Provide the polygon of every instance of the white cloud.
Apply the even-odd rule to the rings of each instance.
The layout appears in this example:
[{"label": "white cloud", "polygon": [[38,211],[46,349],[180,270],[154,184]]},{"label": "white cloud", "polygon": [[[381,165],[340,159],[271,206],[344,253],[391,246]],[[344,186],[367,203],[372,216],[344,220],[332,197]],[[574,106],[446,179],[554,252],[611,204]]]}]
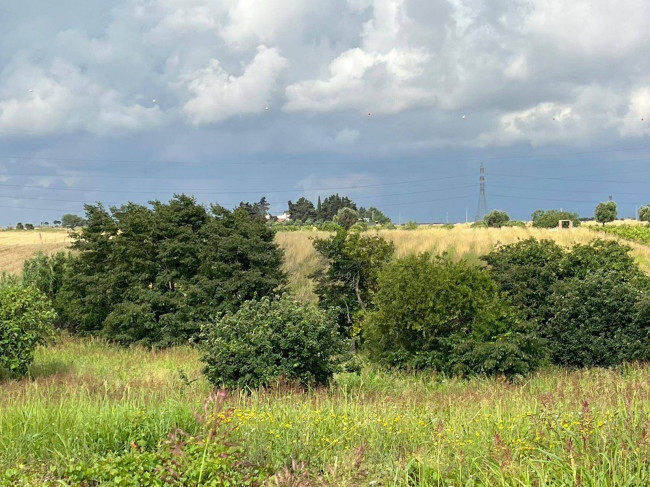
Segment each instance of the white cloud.
[{"label": "white cloud", "polygon": [[340,144],[349,144],[355,142],[359,137],[359,131],[345,127],[341,130],[337,132],[335,137],[335,141]]},{"label": "white cloud", "polygon": [[287,60],[280,55],[277,49],[259,46],[255,57],[244,69],[240,76],[229,75],[224,69],[218,60],[212,58],[206,68],[186,76],[185,80],[190,97],[184,106],[184,110],[189,119],[196,124],[212,123],[221,121],[234,115],[263,113],[274,89],[277,77],[282,70],[287,66]]}]

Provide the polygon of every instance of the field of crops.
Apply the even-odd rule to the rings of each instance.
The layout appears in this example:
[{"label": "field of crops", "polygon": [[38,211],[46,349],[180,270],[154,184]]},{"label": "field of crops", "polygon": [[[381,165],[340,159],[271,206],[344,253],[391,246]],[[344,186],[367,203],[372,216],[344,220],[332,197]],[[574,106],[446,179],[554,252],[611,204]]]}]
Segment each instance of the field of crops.
[{"label": "field of crops", "polygon": [[650,245],[650,226],[642,225],[625,225],[609,226],[592,227],[598,229],[598,230],[607,234],[612,235],[631,241],[647,245]]},{"label": "field of crops", "polygon": [[[647,485],[650,480],[650,366],[633,365],[614,370],[597,369],[580,371],[546,370],[514,383],[493,379],[448,380],[437,376],[382,372],[366,366],[360,374],[341,374],[329,388],[304,391],[284,386],[261,392],[241,392],[228,396],[222,426],[228,429],[228,439],[241,440],[246,461],[269,473],[269,485],[468,485]],[[32,370],[35,379],[3,384],[0,396],[0,484],[23,485],[62,485],[57,478],[73,466],[83,469],[104,455],[132,453],[144,448],[156,448],[175,425],[190,433],[200,427],[192,411],[199,411],[210,390],[201,375],[197,352],[188,346],[159,352],[136,347],[125,349],[96,340],[63,337],[56,346],[39,352]],[[305,483],[284,483],[286,465],[293,481],[301,477]]]}]

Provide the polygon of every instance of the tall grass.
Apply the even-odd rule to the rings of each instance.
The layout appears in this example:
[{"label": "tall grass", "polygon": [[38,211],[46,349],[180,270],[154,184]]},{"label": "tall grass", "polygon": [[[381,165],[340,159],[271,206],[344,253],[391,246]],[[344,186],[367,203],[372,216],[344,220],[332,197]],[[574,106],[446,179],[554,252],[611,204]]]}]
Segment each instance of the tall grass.
[{"label": "tall grass", "polygon": [[[650,365],[627,365],[615,370],[601,369],[570,371],[556,369],[544,370],[514,383],[496,379],[447,379],[437,375],[382,371],[366,366],[360,374],[341,374],[330,387],[305,391],[285,385],[261,391],[234,391],[226,403],[235,410],[228,420],[242,442],[248,460],[273,472],[292,464],[323,485],[646,485],[650,480]],[[95,456],[130,451],[134,442],[140,448],[154,448],[174,425],[190,432],[198,426],[192,410],[197,410],[210,390],[201,375],[197,351],[188,347],[159,351],[135,347],[126,350],[97,340],[65,338],[52,348],[40,351],[32,368],[33,380],[1,383],[0,399],[0,479],[4,470],[20,468],[35,478],[46,478],[49,467],[91,461]]]}]

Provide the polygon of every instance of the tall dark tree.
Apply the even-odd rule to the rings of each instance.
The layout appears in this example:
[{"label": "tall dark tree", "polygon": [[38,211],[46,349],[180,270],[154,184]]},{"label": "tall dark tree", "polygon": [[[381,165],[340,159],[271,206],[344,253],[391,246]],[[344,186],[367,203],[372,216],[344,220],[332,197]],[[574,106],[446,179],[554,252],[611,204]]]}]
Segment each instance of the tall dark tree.
[{"label": "tall dark tree", "polygon": [[67,265],[62,287],[57,296],[57,304],[70,324],[80,331],[101,333],[108,338],[124,343],[140,342],[148,344],[165,345],[182,342],[197,336],[201,323],[222,312],[236,310],[241,303],[256,296],[272,295],[284,278],[281,270],[282,252],[274,242],[274,235],[261,218],[252,218],[246,208],[239,207],[232,212],[220,206],[213,206],[209,211],[187,195],[175,196],[169,203],[152,202],[150,207],[132,203],[107,209],[100,204],[86,206],[87,225],[75,235],[72,247],[76,254]]},{"label": "tall dark tree", "polygon": [[317,215],[316,209],[314,207],[313,203],[304,197],[300,197],[294,204],[292,201],[288,201],[288,209],[290,216],[291,220],[295,221],[304,222],[308,220],[312,220],[316,219]]},{"label": "tall dark tree", "polygon": [[239,207],[245,210],[249,215],[252,218],[266,219],[269,209],[270,205],[267,200],[266,197],[262,197],[259,202],[254,203],[244,202],[240,202]]},{"label": "tall dark tree", "polygon": [[73,229],[79,226],[83,226],[85,223],[85,219],[75,214],[64,214],[61,219],[62,226]]},{"label": "tall dark tree", "polygon": [[317,217],[319,220],[328,221],[332,221],[340,209],[345,208],[357,209],[356,204],[352,200],[345,196],[342,197],[337,194],[327,197],[322,201],[321,210]]}]

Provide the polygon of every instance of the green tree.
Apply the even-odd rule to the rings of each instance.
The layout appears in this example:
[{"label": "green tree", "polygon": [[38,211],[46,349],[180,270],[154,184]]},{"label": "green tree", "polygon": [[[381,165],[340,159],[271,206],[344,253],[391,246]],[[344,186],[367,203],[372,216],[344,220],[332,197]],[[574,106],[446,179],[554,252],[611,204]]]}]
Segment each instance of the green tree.
[{"label": "green tree", "polygon": [[371,223],[376,223],[381,224],[390,223],[391,219],[382,213],[378,208],[372,206],[367,209],[360,207],[358,211],[359,218],[363,220],[367,220]]},{"label": "green tree", "polygon": [[639,220],[643,221],[650,222],[650,203],[649,205],[645,205],[640,207],[638,211],[638,214]]},{"label": "green tree", "polygon": [[34,230],[34,225],[31,223],[25,223],[25,230]]},{"label": "green tree", "polygon": [[341,208],[338,212],[333,221],[337,223],[343,227],[343,228],[348,229],[358,221],[359,219],[356,211],[350,208]]},{"label": "green tree", "polygon": [[29,365],[33,362],[33,357],[35,349],[38,345],[45,344],[47,340],[53,336],[54,332],[52,325],[56,315],[48,299],[35,288],[18,286],[12,286],[0,287],[0,369],[8,369],[11,377],[19,377],[27,374]]},{"label": "green tree", "polygon": [[253,203],[245,202],[240,202],[239,207],[247,211],[251,218],[256,218],[266,220],[266,216],[267,216],[270,205],[267,200],[266,197],[262,197],[259,202]]},{"label": "green tree", "polygon": [[314,248],[326,260],[326,265],[311,276],[316,281],[315,292],[319,297],[319,305],[326,309],[334,307],[339,309],[337,320],[346,336],[353,336],[359,331],[353,327],[358,323],[357,315],[370,306],[372,293],[377,290],[377,276],[379,271],[391,258],[395,249],[394,244],[378,236],[368,236],[342,230],[327,239],[314,239]]},{"label": "green tree", "polygon": [[295,204],[288,200],[288,211],[290,215],[291,220],[298,222],[304,222],[309,219],[313,220],[316,219],[317,213],[314,207],[313,203],[304,197],[300,197]]},{"label": "green tree", "polygon": [[579,226],[581,222],[577,213],[552,209],[550,210],[545,210],[537,209],[532,214],[533,227],[542,228],[553,228],[558,227],[560,220],[571,220],[574,226]]},{"label": "green tree", "polygon": [[341,197],[337,194],[325,198],[322,202],[320,211],[317,215],[317,219],[323,221],[333,221],[333,219],[341,208],[350,208],[356,211],[357,207],[356,204],[346,196]]},{"label": "green tree", "polygon": [[207,364],[205,372],[208,379],[214,386],[239,387],[259,387],[281,377],[291,380],[297,380],[304,384],[325,384],[337,372],[341,370],[341,362],[346,355],[347,341],[338,331],[334,310],[325,311],[312,304],[295,302],[286,295],[274,301],[266,297],[258,301],[246,301],[236,313],[229,313],[204,327],[203,361]]},{"label": "green tree", "polygon": [[75,214],[64,214],[61,219],[61,223],[64,227],[73,229],[79,226],[83,226],[85,223],[85,219]]},{"label": "green tree", "polygon": [[241,303],[257,296],[272,295],[285,278],[281,270],[282,252],[274,242],[274,233],[261,218],[253,218],[245,208],[238,208],[231,212],[220,206],[212,206],[209,212],[189,196],[179,195],[166,204],[155,200],[149,207],[132,203],[107,209],[100,204],[86,206],[87,225],[74,235],[73,249],[76,254],[67,264],[63,284],[57,295],[57,307],[63,311],[67,321],[80,331],[102,333],[107,337],[122,343],[142,342],[147,344],[166,345],[183,342],[197,335],[201,322],[218,313],[236,310]]},{"label": "green tree", "polygon": [[594,215],[596,221],[603,224],[603,226],[608,222],[614,221],[617,216],[617,206],[614,201],[600,202],[596,207]]},{"label": "green tree", "polygon": [[465,261],[455,262],[445,256],[441,257],[426,254],[408,256],[390,263],[378,274],[378,290],[374,298],[376,307],[367,314],[363,324],[366,345],[372,358],[387,365],[421,368],[431,367],[449,374],[481,373],[514,375],[526,373],[536,368],[544,358],[543,343],[536,336],[528,323],[522,320],[517,310],[504,299],[486,271]]},{"label": "green tree", "polygon": [[22,222],[18,222],[16,225],[16,230],[24,230],[24,226]]},{"label": "green tree", "polygon": [[493,210],[486,214],[483,219],[488,227],[499,227],[503,226],[506,222],[510,220],[509,216],[506,212],[498,210]]}]

